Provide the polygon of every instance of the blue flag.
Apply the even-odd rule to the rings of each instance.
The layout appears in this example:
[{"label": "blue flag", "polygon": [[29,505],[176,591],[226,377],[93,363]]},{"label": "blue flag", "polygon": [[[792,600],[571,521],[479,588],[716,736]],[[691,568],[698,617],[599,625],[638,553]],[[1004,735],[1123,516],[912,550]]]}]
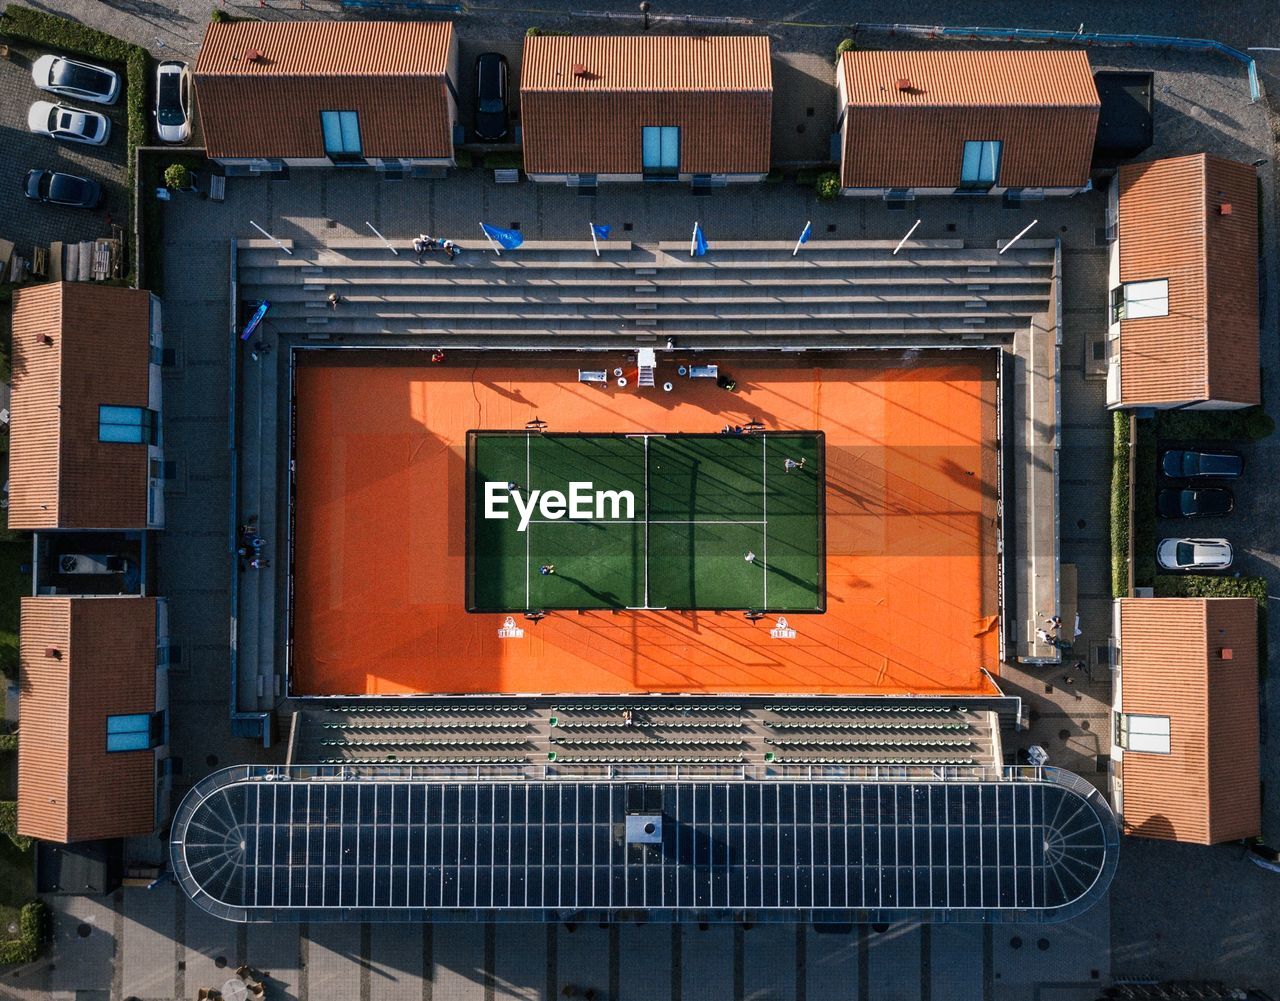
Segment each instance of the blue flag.
[{"label": "blue flag", "polygon": [[691,256],[703,256],[707,253],[708,245],[705,237],[699,223],[696,222],[692,239]]},{"label": "blue flag", "polygon": [[482,229],[487,236],[505,249],[515,249],[523,243],[523,236],[519,231],[501,228],[487,224],[481,223]]},{"label": "blue flag", "polygon": [[603,240],[608,240],[611,232],[611,225],[599,225],[592,223],[592,229],[596,237]]},{"label": "blue flag", "polygon": [[808,242],[812,234],[812,230],[811,221],[807,222],[799,238],[799,244],[804,244]]}]

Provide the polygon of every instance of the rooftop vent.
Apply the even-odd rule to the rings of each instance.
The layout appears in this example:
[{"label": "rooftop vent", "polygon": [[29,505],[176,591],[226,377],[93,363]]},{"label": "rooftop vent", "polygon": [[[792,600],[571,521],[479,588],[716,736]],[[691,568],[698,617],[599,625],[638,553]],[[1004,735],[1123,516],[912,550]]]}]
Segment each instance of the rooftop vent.
[{"label": "rooftop vent", "polygon": [[1229,202],[1221,202],[1218,207],[1218,213],[1223,216],[1227,216],[1232,214],[1232,204]]},{"label": "rooftop vent", "polygon": [[588,72],[584,64],[580,63],[575,63],[572,68],[573,76],[580,78],[585,78],[589,76]]},{"label": "rooftop vent", "polygon": [[35,342],[41,345],[52,346],[54,342],[52,336],[46,333],[37,333],[35,336]]},{"label": "rooftop vent", "polygon": [[265,54],[260,50],[256,48],[249,48],[244,53],[243,58],[245,62],[254,63],[265,61]]},{"label": "rooftop vent", "polygon": [[59,648],[50,646],[45,649],[45,656],[56,660],[61,659],[61,652]]},{"label": "rooftop vent", "polygon": [[1220,649],[1220,658],[1223,660],[1232,660],[1234,657],[1234,653],[1233,648],[1225,647]]},{"label": "rooftop vent", "polygon": [[914,86],[908,78],[899,78],[896,82],[897,89],[902,92],[911,93],[915,91]]}]

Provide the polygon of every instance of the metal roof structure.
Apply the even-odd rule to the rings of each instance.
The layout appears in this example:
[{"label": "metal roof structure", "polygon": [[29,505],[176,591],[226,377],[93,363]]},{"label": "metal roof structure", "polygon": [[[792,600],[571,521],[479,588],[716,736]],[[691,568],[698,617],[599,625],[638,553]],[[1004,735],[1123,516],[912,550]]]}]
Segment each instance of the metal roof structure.
[{"label": "metal roof structure", "polygon": [[232,921],[566,920],[644,912],[650,920],[877,921],[920,915],[935,920],[1052,921],[1083,911],[1104,894],[1116,867],[1119,839],[1117,823],[1104,797],[1080,778],[1052,769],[866,769],[844,775],[670,775],[639,778],[560,776],[515,768],[507,775],[450,776],[447,770],[401,766],[355,768],[242,766],[217,772],[196,783],[177,810],[171,836],[172,865],[184,892],[210,913]]}]

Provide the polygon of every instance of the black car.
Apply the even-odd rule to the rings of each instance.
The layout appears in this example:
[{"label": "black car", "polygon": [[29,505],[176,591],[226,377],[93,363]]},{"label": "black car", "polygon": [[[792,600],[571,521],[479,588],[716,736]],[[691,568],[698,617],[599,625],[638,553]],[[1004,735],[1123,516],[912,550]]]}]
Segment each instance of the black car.
[{"label": "black car", "polygon": [[23,184],[23,190],[27,198],[50,204],[91,209],[97,207],[101,200],[101,188],[95,181],[74,175],[48,170],[32,169],[27,172]]},{"label": "black car", "polygon": [[480,54],[476,60],[476,107],[474,121],[474,130],[478,138],[485,140],[499,140],[507,137],[509,129],[507,102],[508,72],[507,59],[501,53],[490,52]]},{"label": "black car", "polygon": [[1231,491],[1226,488],[1203,488],[1171,489],[1161,490],[1158,495],[1157,505],[1159,516],[1163,518],[1181,518],[1203,516],[1221,516],[1229,514],[1233,510],[1234,500]]},{"label": "black car", "polygon": [[1171,478],[1186,479],[1235,479],[1241,477],[1244,466],[1244,460],[1240,455],[1232,452],[1207,452],[1183,450],[1170,450],[1163,453],[1161,460],[1161,465],[1164,475]]}]

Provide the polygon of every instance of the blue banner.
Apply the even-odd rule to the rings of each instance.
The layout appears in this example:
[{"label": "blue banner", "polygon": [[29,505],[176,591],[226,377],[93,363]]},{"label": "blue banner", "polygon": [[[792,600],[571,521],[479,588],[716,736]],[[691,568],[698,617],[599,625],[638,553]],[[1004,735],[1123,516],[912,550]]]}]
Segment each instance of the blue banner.
[{"label": "blue banner", "polygon": [[608,240],[611,232],[611,225],[599,225],[592,223],[592,229],[597,238],[604,240]]},{"label": "blue banner", "polygon": [[691,251],[691,256],[704,256],[707,252],[708,246],[707,241],[699,223],[695,223]]},{"label": "blue banner", "polygon": [[799,244],[804,244],[808,242],[812,234],[812,227],[811,222],[807,222],[799,238]]},{"label": "blue banner", "polygon": [[482,229],[488,237],[505,249],[515,249],[523,243],[523,236],[518,230],[505,229],[487,224],[481,223]]}]

